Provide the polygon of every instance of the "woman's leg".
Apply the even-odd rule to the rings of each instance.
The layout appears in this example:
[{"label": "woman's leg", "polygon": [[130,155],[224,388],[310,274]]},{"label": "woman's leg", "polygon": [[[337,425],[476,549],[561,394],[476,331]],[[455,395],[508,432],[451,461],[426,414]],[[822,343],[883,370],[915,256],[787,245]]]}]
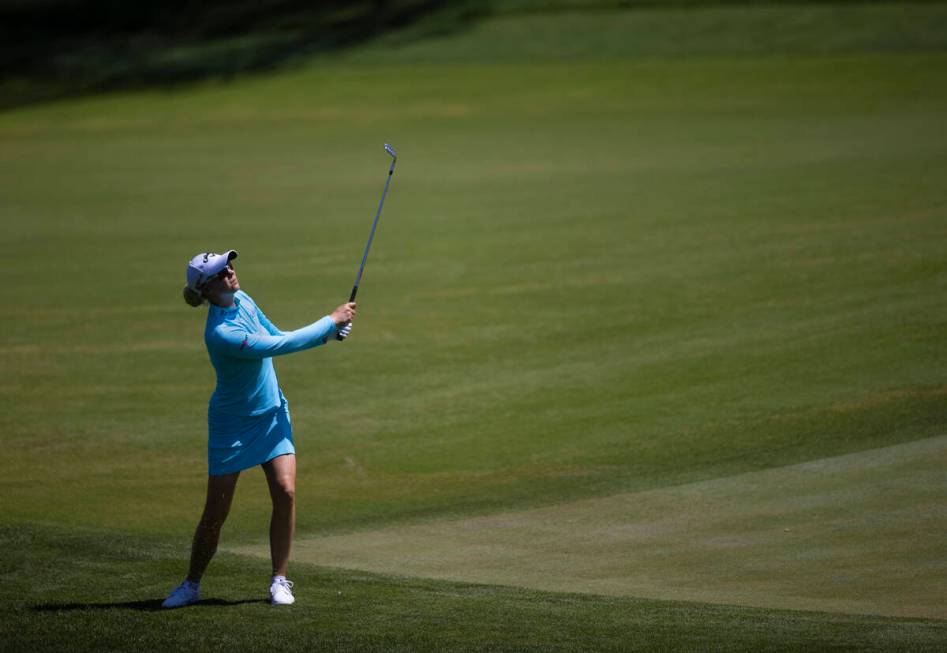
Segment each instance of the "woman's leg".
[{"label": "woman's leg", "polygon": [[208,477],[207,495],[204,510],[194,536],[189,571],[186,579],[198,584],[211,559],[216,551],[221,527],[225,521],[230,508],[239,476],[238,472],[232,474]]},{"label": "woman's leg", "polygon": [[296,462],[295,455],[289,454],[276,457],[263,465],[268,484],[273,506],[270,528],[270,541],[273,575],[285,576],[287,571],[292,539],[295,527],[295,496]]}]

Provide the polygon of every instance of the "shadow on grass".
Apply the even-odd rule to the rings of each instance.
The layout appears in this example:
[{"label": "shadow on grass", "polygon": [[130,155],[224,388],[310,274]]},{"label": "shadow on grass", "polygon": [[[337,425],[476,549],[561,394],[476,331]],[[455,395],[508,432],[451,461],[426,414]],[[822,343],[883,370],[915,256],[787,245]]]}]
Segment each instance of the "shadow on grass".
[{"label": "shadow on grass", "polygon": [[57,0],[0,2],[0,111],[30,104],[112,91],[151,88],[170,88],[207,79],[229,81],[240,75],[270,71],[313,55],[336,52],[397,31],[408,41],[464,28],[480,11],[472,0],[374,0],[353,3],[348,0],[324,0],[318,4],[305,0],[274,0],[193,2],[189,0],[140,0],[128,3],[93,0]]},{"label": "shadow on grass", "polygon": [[[106,603],[52,603],[33,606],[32,610],[36,612],[58,612],[92,610],[126,609],[144,612],[154,612],[166,610],[161,607],[163,599],[153,599],[149,600]],[[269,604],[268,599],[250,599],[231,601],[220,599],[207,599],[187,607],[191,608],[229,606],[260,603],[261,604]]]}]

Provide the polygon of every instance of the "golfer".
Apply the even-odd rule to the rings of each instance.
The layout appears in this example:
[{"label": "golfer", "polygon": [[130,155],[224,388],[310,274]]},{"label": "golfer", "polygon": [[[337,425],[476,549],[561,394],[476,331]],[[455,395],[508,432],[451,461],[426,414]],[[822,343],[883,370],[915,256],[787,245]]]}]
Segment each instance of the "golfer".
[{"label": "golfer", "polygon": [[270,527],[272,574],[269,594],[274,605],[294,604],[293,585],[286,577],[288,562],[295,523],[295,494],[296,460],[287,401],[279,388],[271,357],[317,347],[338,336],[341,340],[348,336],[357,309],[354,302],[341,305],[330,314],[309,325],[294,331],[284,332],[271,323],[250,297],[242,291],[232,264],[238,252],[230,250],[222,254],[205,253],[195,256],[187,266],[187,284],[183,291],[185,302],[195,307],[210,303],[203,337],[218,380],[208,408],[208,479],[206,503],[193,540],[189,570],[185,579],[163,602],[163,607],[181,607],[199,601],[199,583],[217,547],[220,530],[228,514],[240,471],[260,465],[265,473],[273,506]]}]

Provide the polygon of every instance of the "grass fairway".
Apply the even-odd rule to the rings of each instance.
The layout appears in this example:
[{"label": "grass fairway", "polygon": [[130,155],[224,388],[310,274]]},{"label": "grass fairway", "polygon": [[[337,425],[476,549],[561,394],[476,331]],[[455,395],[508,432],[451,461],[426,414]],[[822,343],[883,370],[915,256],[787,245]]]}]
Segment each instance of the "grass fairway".
[{"label": "grass fairway", "polygon": [[[943,480],[947,457],[947,436],[806,463],[667,488],[602,497],[518,512],[386,528],[375,532],[304,539],[296,545],[297,558],[311,563],[405,575],[614,596],[648,597],[779,608],[818,609],[834,612],[947,619],[947,606],[943,604],[944,562],[939,537],[944,534]],[[269,558],[269,547],[260,545],[239,551]]]},{"label": "grass fairway", "polygon": [[[780,650],[784,649],[937,650],[947,645],[943,508],[947,374],[944,237],[947,233],[947,44],[897,30],[943,20],[943,4],[901,4],[908,21],[892,21],[889,4],[827,12],[819,30],[841,29],[854,14],[884,37],[829,49],[787,47],[747,58],[725,46],[682,52],[620,50],[562,61],[554,48],[509,52],[530,17],[490,20],[474,31],[400,47],[385,61],[371,48],[278,74],[183,89],[96,97],[0,113],[0,212],[6,245],[0,410],[0,639],[15,649],[250,649],[279,636],[289,650]],[[237,248],[242,285],[281,328],[309,323],[346,298],[384,179],[386,140],[398,147],[399,163],[360,294],[360,316],[350,341],[276,362],[293,415],[299,460],[299,560],[292,570],[300,601],[286,612],[261,604],[268,564],[258,556],[221,553],[204,582],[205,606],[168,613],[153,610],[184,570],[191,533],[203,499],[206,402],[214,381],[200,337],[204,315],[180,301],[184,262],[197,250]],[[669,515],[631,562],[614,563],[566,527],[558,578],[503,530],[512,522],[532,534],[562,514],[615,534],[651,526]],[[244,552],[264,544],[269,505],[261,473],[242,477],[223,545]],[[594,13],[580,30],[565,16],[537,14],[535,27],[593,41],[603,21],[637,25],[634,10]],[[488,555],[475,565],[451,550],[457,524],[474,525]],[[422,534],[430,553],[399,570],[397,555],[406,533]],[[765,43],[765,17],[784,7],[746,10]],[[700,12],[702,25],[729,24],[725,8]],[[640,592],[604,588],[610,578],[635,578]],[[646,13],[673,32],[680,10]],[[346,560],[330,560],[331,542],[346,546]],[[537,568],[548,584],[517,579]],[[821,568],[828,584],[806,583]],[[433,573],[438,559],[458,567]]]}]

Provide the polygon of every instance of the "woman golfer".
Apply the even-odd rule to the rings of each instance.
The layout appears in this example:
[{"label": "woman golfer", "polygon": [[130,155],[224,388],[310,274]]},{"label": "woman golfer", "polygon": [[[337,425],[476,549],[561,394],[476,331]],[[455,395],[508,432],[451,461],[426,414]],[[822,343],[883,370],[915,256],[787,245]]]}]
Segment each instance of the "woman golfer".
[{"label": "woman golfer", "polygon": [[265,473],[273,506],[270,527],[270,543],[273,574],[270,589],[272,604],[293,604],[292,583],[285,578],[295,523],[295,452],[287,402],[279,388],[271,357],[316,347],[337,336],[342,340],[349,334],[356,311],[355,303],[344,304],[316,322],[294,331],[284,332],[271,323],[250,297],[242,291],[231,263],[238,253],[231,250],[222,254],[206,253],[195,256],[188,264],[184,299],[191,306],[209,305],[204,338],[211,362],[216,370],[217,384],[208,408],[209,441],[208,446],[209,474],[205,507],[194,536],[188,573],[185,580],[163,602],[164,608],[180,607],[199,601],[199,582],[217,547],[220,530],[228,514],[239,475],[242,470],[261,465]]}]

